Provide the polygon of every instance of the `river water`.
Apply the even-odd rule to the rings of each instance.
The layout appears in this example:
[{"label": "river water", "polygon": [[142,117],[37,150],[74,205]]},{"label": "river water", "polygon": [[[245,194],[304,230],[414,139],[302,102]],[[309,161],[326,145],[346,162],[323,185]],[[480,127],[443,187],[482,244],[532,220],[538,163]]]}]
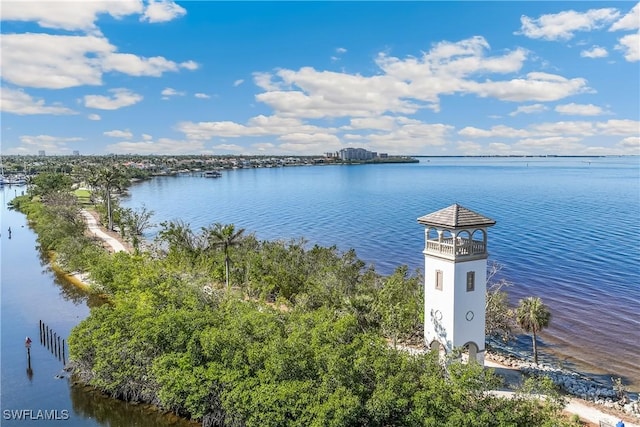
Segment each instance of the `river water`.
[{"label": "river water", "polygon": [[[423,230],[415,218],[456,202],[498,221],[489,234],[490,259],[504,264],[503,277],[516,283],[511,289],[514,301],[523,296],[538,295],[553,309],[552,326],[542,334],[543,351],[567,365],[604,378],[613,375],[623,377],[636,391],[640,390],[638,359],[640,352],[640,281],[640,245],[637,235],[640,206],[640,166],[637,158],[511,159],[424,159],[419,164],[340,167],[331,166],[225,171],[222,178],[212,179],[190,176],[158,178],[135,185],[123,205],[135,208],[143,204],[155,211],[154,222],[180,218],[196,228],[216,222],[234,223],[263,239],[307,238],[308,242],[356,249],[360,258],[375,265],[377,270],[387,274],[400,264],[422,269]],[[6,187],[0,191],[1,324],[1,377],[0,402],[2,426],[44,425],[87,426],[184,426],[193,425],[142,406],[125,404],[72,385],[64,376],[63,365],[38,339],[40,319],[62,337],[67,337],[71,328],[88,315],[89,307],[100,303],[55,276],[36,248],[36,239],[22,214],[6,210],[6,203],[24,188]],[[31,374],[27,373],[26,336],[32,337]],[[67,420],[43,422],[39,412]],[[157,231],[157,226],[146,235],[151,239]],[[7,228],[12,227],[12,239],[8,239]],[[30,419],[16,420],[17,414]]]},{"label": "river water", "polygon": [[[193,425],[139,405],[130,405],[103,396],[85,388],[72,386],[63,369],[63,362],[40,342],[40,320],[59,336],[66,339],[71,329],[88,315],[90,306],[101,304],[99,300],[90,298],[82,291],[57,277],[51,270],[36,248],[36,236],[28,227],[24,215],[6,208],[7,202],[25,189],[16,186],[0,188],[1,219],[0,236],[1,279],[0,283],[1,341],[0,426],[48,425],[81,426],[139,427],[176,426],[185,427]],[[30,373],[25,342],[26,336],[31,338],[31,369]],[[12,231],[10,240],[8,233],[9,226]]]},{"label": "river water", "polygon": [[[497,224],[489,230],[490,260],[503,264],[502,277],[515,284],[509,289],[514,303],[523,296],[539,296],[550,306],[553,318],[551,325],[542,335],[542,351],[552,360],[602,378],[621,377],[636,390],[640,390],[640,240],[637,235],[640,218],[640,165],[638,157],[610,157],[606,158],[421,158],[418,164],[298,167],[225,171],[220,179],[203,178],[199,175],[157,178],[134,186],[124,205],[136,208],[144,205],[155,212],[155,223],[180,218],[196,229],[216,222],[233,223],[262,239],[286,239],[304,237],[312,244],[335,245],[344,250],[355,248],[359,257],[386,274],[403,263],[414,269],[423,268],[424,231],[416,221],[418,217],[456,203],[496,220]],[[530,339],[522,336],[518,348],[530,348]],[[150,239],[158,231],[156,226],[147,233]]]}]

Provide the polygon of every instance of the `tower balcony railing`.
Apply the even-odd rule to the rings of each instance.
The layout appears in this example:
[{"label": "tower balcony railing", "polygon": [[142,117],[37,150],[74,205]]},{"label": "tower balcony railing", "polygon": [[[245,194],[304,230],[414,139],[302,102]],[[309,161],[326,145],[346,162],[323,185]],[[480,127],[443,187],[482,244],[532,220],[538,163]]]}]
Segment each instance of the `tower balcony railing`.
[{"label": "tower balcony railing", "polygon": [[486,254],[486,245],[483,241],[461,238],[446,238],[439,240],[426,240],[425,252],[441,255],[448,257],[469,256],[481,255]]}]

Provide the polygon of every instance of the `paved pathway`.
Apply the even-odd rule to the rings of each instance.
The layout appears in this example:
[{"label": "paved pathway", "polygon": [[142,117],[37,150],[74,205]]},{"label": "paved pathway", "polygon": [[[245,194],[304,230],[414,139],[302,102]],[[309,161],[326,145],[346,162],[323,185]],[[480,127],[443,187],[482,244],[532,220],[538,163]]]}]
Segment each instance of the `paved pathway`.
[{"label": "paved pathway", "polygon": [[81,212],[87,224],[88,229],[92,232],[92,234],[102,240],[106,243],[112,248],[114,252],[127,251],[125,247],[116,239],[110,236],[101,229],[93,215],[86,210],[82,210]]}]

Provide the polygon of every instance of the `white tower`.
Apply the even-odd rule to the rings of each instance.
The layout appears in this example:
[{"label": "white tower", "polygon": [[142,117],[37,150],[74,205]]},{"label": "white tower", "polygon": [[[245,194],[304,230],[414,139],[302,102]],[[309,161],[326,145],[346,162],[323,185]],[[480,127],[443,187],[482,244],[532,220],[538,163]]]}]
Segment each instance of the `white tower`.
[{"label": "white tower", "polygon": [[459,205],[455,204],[436,212],[418,218],[418,222],[425,226],[425,313],[424,325],[425,343],[435,350],[442,345],[447,353],[455,348],[464,347],[469,350],[469,360],[476,359],[479,363],[484,364],[485,334],[485,312],[486,290],[487,228],[496,225],[494,221]]}]

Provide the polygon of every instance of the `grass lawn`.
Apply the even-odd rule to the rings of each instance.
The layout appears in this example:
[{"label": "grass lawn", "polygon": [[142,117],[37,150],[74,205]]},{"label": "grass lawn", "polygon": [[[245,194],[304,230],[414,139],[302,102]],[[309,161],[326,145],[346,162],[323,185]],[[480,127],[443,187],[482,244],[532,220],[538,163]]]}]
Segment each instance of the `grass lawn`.
[{"label": "grass lawn", "polygon": [[90,200],[91,192],[90,190],[84,189],[78,189],[74,191],[75,196],[77,197],[79,202],[83,205],[90,205],[92,204]]}]

